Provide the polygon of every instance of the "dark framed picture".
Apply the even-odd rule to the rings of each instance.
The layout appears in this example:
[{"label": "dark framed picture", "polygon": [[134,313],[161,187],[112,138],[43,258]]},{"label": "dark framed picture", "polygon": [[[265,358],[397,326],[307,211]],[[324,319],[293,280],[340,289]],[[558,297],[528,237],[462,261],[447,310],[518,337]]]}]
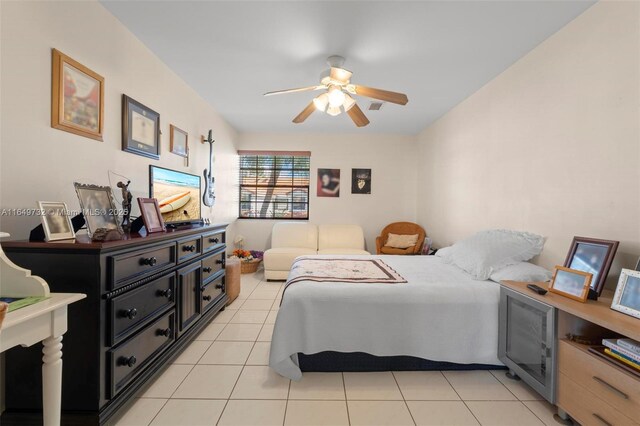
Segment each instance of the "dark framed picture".
[{"label": "dark framed picture", "polygon": [[147,233],[162,232],[165,230],[164,221],[159,206],[158,201],[154,198],[144,198],[141,197],[137,198],[143,220]]},{"label": "dark framed picture", "polygon": [[154,159],[160,159],[160,115],[153,110],[134,100],[126,95],[123,95],[122,108],[122,150]]},{"label": "dark framed picture", "polygon": [[570,268],[586,272],[593,274],[593,279],[590,287],[600,295],[603,288],[612,263],[616,253],[619,242],[617,241],[580,237],[575,236],[563,266]]},{"label": "dark framed picture", "polygon": [[104,114],[104,78],[88,68],[57,50],[52,48],[52,84],[51,127],[101,141],[103,140]]},{"label": "dark framed picture", "polygon": [[115,230],[123,232],[119,219],[118,210],[110,187],[74,182],[76,192],[86,224],[89,237],[93,237],[93,235],[98,229]]},{"label": "dark framed picture", "polygon": [[372,174],[371,169],[352,169],[352,177],[351,194],[371,194],[371,176]]},{"label": "dark framed picture", "polygon": [[41,219],[45,235],[45,241],[67,240],[75,238],[75,234],[67,206],[64,202],[59,202],[39,201],[38,205],[40,212]]},{"label": "dark framed picture", "polygon": [[319,167],[317,174],[317,197],[340,197],[340,169],[320,169]]},{"label": "dark framed picture", "polygon": [[170,127],[170,151],[175,154],[184,157],[188,157],[188,133],[171,124]]},{"label": "dark framed picture", "polygon": [[622,269],[620,276],[612,302],[611,308],[615,310],[634,317],[636,318],[640,318],[640,271],[638,271],[627,269]]},{"label": "dark framed picture", "polygon": [[590,273],[560,266],[555,266],[554,275],[549,286],[549,291],[584,303],[587,299],[593,275]]}]

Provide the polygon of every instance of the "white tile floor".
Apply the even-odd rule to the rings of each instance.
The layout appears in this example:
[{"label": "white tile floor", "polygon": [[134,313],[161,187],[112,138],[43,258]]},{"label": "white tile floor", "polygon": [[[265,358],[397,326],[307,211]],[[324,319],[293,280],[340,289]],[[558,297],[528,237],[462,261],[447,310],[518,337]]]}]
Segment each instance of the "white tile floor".
[{"label": "white tile floor", "polygon": [[140,426],[153,425],[187,426],[209,425],[406,425],[555,425],[553,408],[525,384],[507,379],[502,371],[458,371],[347,373],[305,373],[301,382],[292,382],[271,371],[268,366],[269,347],[283,286],[281,282],[265,282],[259,273],[242,276],[242,291],[239,298],[208,325],[163,374],[142,393],[122,416],[115,420],[115,424]]}]

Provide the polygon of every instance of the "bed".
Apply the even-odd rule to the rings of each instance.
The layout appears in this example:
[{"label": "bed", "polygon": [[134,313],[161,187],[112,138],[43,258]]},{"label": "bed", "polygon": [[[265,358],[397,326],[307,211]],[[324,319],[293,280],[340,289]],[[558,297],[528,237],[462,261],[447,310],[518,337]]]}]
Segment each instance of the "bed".
[{"label": "bed", "polygon": [[382,261],[407,281],[402,283],[327,282],[304,279],[288,285],[285,290],[274,328],[270,354],[270,366],[281,375],[297,381],[302,377],[301,365],[305,371],[350,371],[355,364],[363,370],[397,369],[398,363],[408,369],[462,369],[495,368],[503,365],[497,358],[499,283],[475,280],[470,275],[436,256],[384,256],[315,256],[327,259],[376,259]]}]

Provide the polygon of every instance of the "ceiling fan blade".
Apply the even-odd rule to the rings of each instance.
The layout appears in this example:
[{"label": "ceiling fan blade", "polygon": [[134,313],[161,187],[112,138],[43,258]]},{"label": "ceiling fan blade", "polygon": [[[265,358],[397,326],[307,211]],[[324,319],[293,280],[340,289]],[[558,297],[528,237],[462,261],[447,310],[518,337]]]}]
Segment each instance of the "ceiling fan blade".
[{"label": "ceiling fan blade", "polygon": [[358,127],[362,127],[367,126],[370,122],[356,103],[346,112],[349,116],[356,125]]},{"label": "ceiling fan blade", "polygon": [[316,108],[313,102],[312,100],[302,112],[295,117],[292,121],[297,124],[304,122],[315,110]]},{"label": "ceiling fan blade", "polygon": [[311,86],[299,88],[288,89],[276,91],[268,92],[264,94],[264,96],[268,96],[289,93],[293,93],[311,91],[320,90],[325,88],[325,86],[323,85],[314,85],[316,86]]},{"label": "ceiling fan blade", "polygon": [[408,101],[407,95],[400,93],[362,86],[357,85],[353,85],[354,93],[358,95],[372,98],[384,101],[402,105],[406,105]]},{"label": "ceiling fan blade", "polygon": [[353,73],[345,69],[336,67],[331,67],[329,76],[332,80],[340,82],[343,84],[348,84]]}]

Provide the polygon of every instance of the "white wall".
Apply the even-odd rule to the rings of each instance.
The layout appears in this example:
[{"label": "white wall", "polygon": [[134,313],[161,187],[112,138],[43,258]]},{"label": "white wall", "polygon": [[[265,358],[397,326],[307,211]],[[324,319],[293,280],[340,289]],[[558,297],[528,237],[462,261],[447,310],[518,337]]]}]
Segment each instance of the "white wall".
[{"label": "white wall", "polygon": [[[208,147],[198,141],[211,127],[214,131],[216,157],[214,166],[218,203],[212,210],[203,206],[203,216],[217,223],[234,220],[237,214],[236,196],[237,170],[236,150],[234,144],[236,133],[215,110],[162,62],[98,2],[2,2],[1,33],[1,119],[0,206],[6,209],[35,207],[38,200],[57,200],[66,202],[71,209],[79,208],[73,185],[74,181],[107,185],[109,169],[132,179],[131,189],[134,197],[148,195],[148,164],[154,164],[200,175],[208,163]],[[104,143],[55,129],[50,127],[51,87],[51,48],[56,48],[103,76],[105,80],[105,112]],[[160,113],[162,137],[160,162],[121,151],[121,97],[123,92]],[[169,152],[169,126],[170,122],[188,132],[191,151],[190,167],[185,167],[183,158]],[[27,238],[29,230],[40,222],[38,217],[0,217],[0,228],[18,239]],[[139,214],[136,202],[133,215]]]},{"label": "white wall", "polygon": [[444,246],[484,228],[503,227],[532,231],[547,236],[548,240],[539,262],[546,267],[562,264],[574,235],[621,240],[617,264],[611,270],[616,276],[621,265],[630,266],[640,253],[640,2],[601,2],[592,7],[429,127],[419,136],[420,160],[425,166],[422,171],[418,193],[418,220],[426,226],[437,245]]},{"label": "white wall", "polygon": [[[364,228],[367,250],[375,254],[375,238],[384,226],[395,221],[415,221],[416,215],[416,137],[400,135],[338,134],[261,134],[241,134],[238,141],[238,149],[311,151],[310,222],[317,224],[333,224],[348,223],[359,224]],[[245,237],[245,248],[265,249],[270,247],[271,229],[276,221],[243,219],[235,222],[235,232]],[[316,197],[316,177],[318,168],[335,168],[341,170],[340,198]],[[372,195],[351,194],[351,168],[372,168]]]}]

